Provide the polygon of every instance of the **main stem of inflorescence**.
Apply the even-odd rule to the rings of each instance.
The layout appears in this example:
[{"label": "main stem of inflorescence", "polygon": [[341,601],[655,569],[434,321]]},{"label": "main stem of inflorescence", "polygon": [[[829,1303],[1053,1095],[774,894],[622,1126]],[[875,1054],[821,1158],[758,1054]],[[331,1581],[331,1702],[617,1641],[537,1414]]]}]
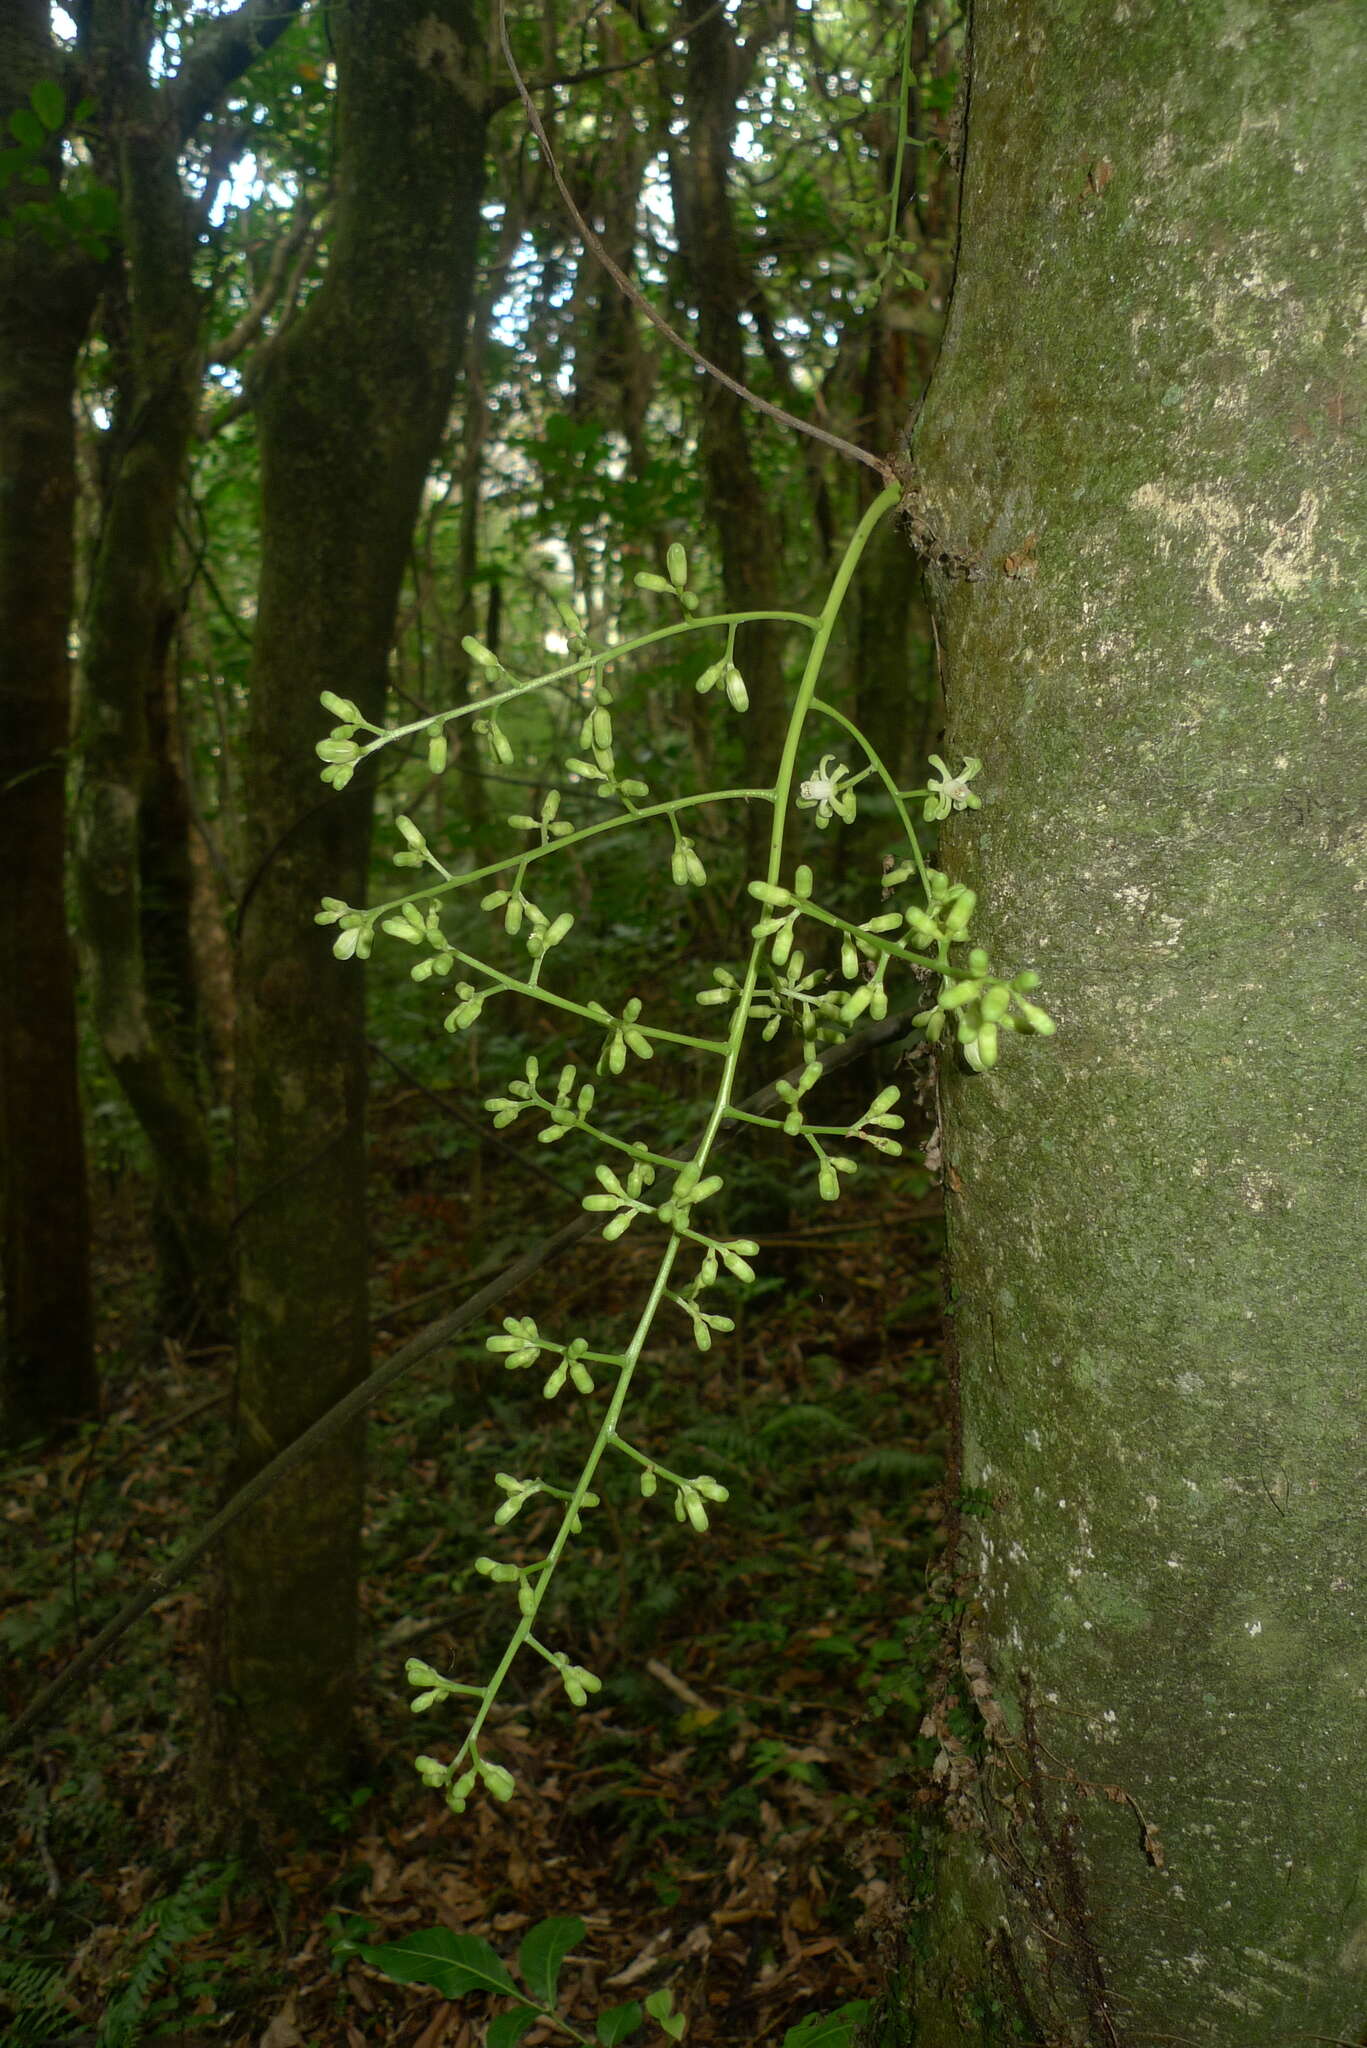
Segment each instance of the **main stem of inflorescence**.
[{"label": "main stem of inflorescence", "polygon": [[[853,1161],[827,1156],[822,1139],[856,1134],[885,1152],[901,1149],[884,1132],[902,1125],[889,1111],[898,1091],[885,1089],[857,1128],[807,1124],[799,1100],[821,1069],[809,1063],[800,1089],[787,1088],[788,1119],[759,1118],[734,1106],[736,1084],[747,1033],[760,1016],[770,1037],[778,1019],[774,1002],[756,1007],[764,959],[787,961],[798,915],[833,927],[865,977],[843,1013],[851,1019],[870,1002],[887,1007],[882,975],[892,960],[941,977],[941,1005],[919,1020],[934,1039],[953,1012],[970,1065],[994,1061],[997,1028],[1013,1003],[1018,1014],[1002,1028],[1052,1031],[1052,1022],[1024,998],[1036,976],[1001,982],[977,948],[966,979],[954,979],[950,946],[965,937],[974,899],[927,868],[906,805],[927,798],[926,817],[978,803],[965,787],[977,761],[928,789],[902,793],[876,751],[844,714],[815,695],[831,637],[868,538],[901,495],[890,486],[870,505],[847,548],[820,613],[766,612],[693,617],[606,648],[591,649],[572,614],[566,621],[580,657],[528,683],[513,682],[471,703],[391,730],[374,727],[347,701],[326,693],[324,703],[344,721],[320,747],[325,778],[340,789],[367,753],[424,733],[433,770],[445,767],[444,725],[459,717],[477,717],[499,760],[509,760],[511,747],[497,723],[497,709],[530,692],[588,679],[593,693],[581,743],[594,759],[570,765],[621,805],[615,815],[578,828],[558,818],[559,795],[546,799],[540,819],[514,818],[541,841],[472,873],[450,874],[407,818],[398,821],[406,846],[396,861],[437,871],[434,884],[362,911],[326,898],[318,922],[339,924],[338,955],[366,957],[376,928],[435,951],[414,970],[417,979],[463,967],[483,978],[479,986],[461,982],[447,1028],[468,1029],[492,994],[526,996],[610,1033],[603,1058],[619,1074],[630,1052],[648,1058],[657,1040],[718,1058],[721,1067],[700,1139],[685,1165],[609,1133],[589,1120],[593,1088],[573,1089],[574,1068],[565,1068],[556,1100],[542,1093],[536,1061],[528,1061],[528,1079],[491,1104],[504,1124],[532,1104],[550,1114],[545,1141],[577,1128],[633,1163],[626,1187],[604,1165],[584,1206],[612,1212],[603,1235],[614,1239],[640,1214],[665,1222],[669,1235],[627,1345],[621,1353],[591,1353],[582,1339],[564,1345],[542,1337],[532,1320],[510,1318],[490,1344],[515,1368],[548,1353],[561,1359],[545,1390],[554,1395],[570,1375],[581,1395],[593,1392],[590,1363],[616,1374],[601,1421],[572,1488],[498,1474],[506,1498],[494,1519],[502,1526],[536,1493],[561,1502],[559,1521],[544,1557],[521,1565],[481,1557],[477,1570],[516,1589],[518,1617],[493,1674],[479,1687],[450,1681],[417,1658],[407,1662],[415,1712],[451,1696],[472,1702],[472,1718],[454,1759],[417,1758],[418,1771],[459,1812],[477,1783],[504,1800],[515,1790],[511,1773],[480,1753],[480,1738],[517,1658],[527,1648],[555,1666],[574,1705],[582,1705],[601,1682],[533,1633],[549,1587],[584,1514],[599,1503],[592,1484],[610,1450],[639,1466],[642,1493],[672,1484],[678,1518],[706,1530],[706,1502],[724,1501],[727,1491],[707,1474],[687,1479],[632,1445],[619,1432],[633,1380],[685,1245],[703,1250],[703,1270],[689,1293],[670,1297],[688,1313],[701,1349],[730,1319],[702,1311],[695,1297],[722,1265],[742,1281],[751,1277],[752,1241],[718,1239],[693,1226],[692,1208],[723,1184],[708,1166],[727,1120],[773,1125],[805,1138],[819,1158],[822,1193],[832,1197]],[[749,887],[767,913],[753,929],[742,975],[717,972],[723,986],[698,998],[730,1005],[725,1038],[706,1038],[647,1025],[634,998],[619,1016],[562,996],[540,983],[546,960],[574,921],[566,914],[552,922],[523,893],[524,878],[535,864],[607,834],[665,820],[673,834],[675,882],[706,881],[700,861],[678,822],[692,807],[729,800],[768,801],[773,810],[764,875]],[[733,658],[736,629],[758,618],[801,626],[811,637],[772,787],[720,790],[648,804],[646,787],[617,774],[605,677],[611,664],[682,634],[726,630],[725,655],[698,680],[699,691],[715,686],[739,713],[749,700]],[[918,952],[888,937],[902,917],[884,915],[857,927],[811,901],[811,870],[799,868],[792,890],[780,882],[805,730],[813,712],[846,733],[865,756],[854,772],[827,755],[796,801],[817,811],[817,825],[853,817],[857,784],[875,775],[890,798],[905,834],[905,874],[916,873],[930,907],[938,894],[942,922],[919,918],[931,950]],[[434,900],[508,874],[516,879],[483,899],[515,936],[529,917],[532,966],[524,979],[449,944],[435,922]],[[637,578],[696,612],[683,549],[669,549],[669,575]],[[639,1198],[658,1168],[678,1175],[664,1204]],[[811,1055],[805,983],[798,978],[788,992]],[[490,685],[507,673],[486,648],[466,643]]]}]

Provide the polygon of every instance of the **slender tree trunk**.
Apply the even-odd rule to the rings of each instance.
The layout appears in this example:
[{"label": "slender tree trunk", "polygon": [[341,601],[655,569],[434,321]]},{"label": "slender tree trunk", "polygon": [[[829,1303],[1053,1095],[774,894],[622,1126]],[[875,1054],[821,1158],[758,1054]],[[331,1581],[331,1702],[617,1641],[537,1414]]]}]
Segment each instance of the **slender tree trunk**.
[{"label": "slender tree trunk", "polygon": [[122,383],[83,634],[77,877],[96,1023],[104,1056],[148,1140],[156,1187],[163,1306],[178,1325],[218,1326],[228,1301],[228,1237],[198,1079],[193,1014],[186,1015],[190,917],[188,823],[176,772],[166,700],[166,664],[176,616],[173,590],[175,517],[200,395],[202,299],[193,279],[194,221],[178,170],[181,140],[175,103],[150,83],[145,31],[121,14],[97,21],[94,61],[122,197],[127,306]]},{"label": "slender tree trunk", "polygon": [[[687,0],[685,12],[692,27],[682,72],[688,136],[671,150],[671,181],[679,238],[680,262],[690,297],[698,308],[697,343],[703,354],[733,378],[745,382],[746,368],[740,312],[749,294],[728,192],[743,61],[726,14],[706,0]],[[702,378],[700,438],[709,509],[720,543],[725,603],[732,610],[780,609],[779,531],[751,454],[749,407],[711,376]],[[745,626],[737,640],[737,659],[751,698],[744,729],[746,776],[759,785],[772,779],[786,719],[783,661],[784,629],[770,623]],[[751,840],[767,838],[769,819],[756,810],[751,820]]]},{"label": "slender tree trunk", "polygon": [[961,259],[948,336],[916,439],[922,540],[944,567],[951,756],[981,754],[983,809],[953,822],[944,864],[982,894],[975,935],[1005,970],[1037,965],[1058,1038],[1009,1041],[991,1074],[945,1071],[950,1237],[962,1399],[967,1605],[956,1673],[938,1709],[950,1831],[912,2003],[918,2048],[1178,2042],[1224,2048],[1363,2039],[1367,2013],[1361,1585],[1366,1494],[1360,1347],[1363,1230],[1351,1188],[1367,1147],[1347,1016],[1362,955],[1361,722],[1344,665],[1354,511],[1347,383],[1363,169],[1351,139],[1363,100],[1362,47],[1350,9],[1138,0],[1119,16],[1057,0],[978,0],[974,23]]},{"label": "slender tree trunk", "polygon": [[[75,365],[94,301],[97,268],[75,248],[55,249],[31,227],[0,237],[0,874],[0,1226],[5,1323],[0,1372],[5,1432],[20,1439],[47,1434],[94,1412],[98,1405],[89,1280],[89,1212],[77,1069],[74,975],[65,904],[66,778],[70,713],[68,638],[72,598],[75,459],[73,404]],[[59,67],[43,8],[7,0],[0,4],[0,123]],[[11,185],[7,200],[29,199],[34,188]]]},{"label": "slender tree trunk", "polygon": [[[332,254],[325,281],[270,360],[256,398],[262,457],[262,557],[245,796],[255,846],[239,931],[239,1370],[235,1487],[368,1372],[363,978],[355,963],[336,961],[313,915],[322,894],[364,900],[371,796],[361,779],[339,797],[320,784],[314,746],[329,722],[317,699],[326,687],[382,717],[398,596],[425,477],[446,419],[469,303],[479,217],[484,131],[481,25],[462,0],[352,0],[331,13],[339,75],[337,204]],[[227,1543],[220,1680],[239,1708],[215,1736],[243,1806],[281,1816],[350,1761],[364,1444],[359,1424],[272,1493],[251,1527]]]}]

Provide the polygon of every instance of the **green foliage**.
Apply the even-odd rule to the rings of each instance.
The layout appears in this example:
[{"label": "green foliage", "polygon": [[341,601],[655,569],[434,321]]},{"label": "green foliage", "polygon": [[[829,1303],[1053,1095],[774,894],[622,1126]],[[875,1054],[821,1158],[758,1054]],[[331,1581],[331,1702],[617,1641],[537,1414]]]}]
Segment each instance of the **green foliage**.
[{"label": "green foliage", "polygon": [[[632,2039],[648,2017],[666,2041],[682,2041],[688,2028],[684,2015],[675,2010],[672,1989],[661,1985],[641,2003],[634,2000],[598,2012],[590,2038],[555,2008],[562,1964],[585,1936],[585,1922],[573,1916],[548,1918],[531,1928],[518,1949],[519,1983],[489,1943],[439,1926],[393,1944],[375,1945],[343,1940],[333,1946],[338,1961],[354,1955],[397,1982],[432,1986],[447,2000],[480,1993],[517,2002],[491,2018],[486,2038],[490,2048],[514,2048],[538,2021],[548,2021],[561,2034],[576,2042],[592,2041],[609,2048]],[[869,2003],[861,2000],[848,2003],[827,2017],[810,2016],[785,2033],[784,2048],[851,2048],[855,2028],[869,2015]]]},{"label": "green foliage", "polygon": [[0,1952],[0,2014],[4,2014],[5,2038],[15,2048],[25,2048],[28,2043],[40,2048],[60,2038],[60,2029],[67,2016],[64,1994],[65,1970],[44,1960]]},{"label": "green foliage", "polygon": [[[54,249],[73,247],[97,261],[105,261],[119,230],[120,210],[117,194],[94,177],[85,163],[62,164],[60,143],[64,132],[86,124],[94,112],[94,101],[84,99],[68,112],[65,93],[57,79],[42,79],[31,89],[27,105],[12,110],[6,123],[11,142],[0,149],[0,193],[10,193],[0,217],[0,236],[14,237],[27,227]],[[19,199],[18,187],[41,196]]]},{"label": "green foliage", "polygon": [[846,2003],[836,2012],[825,2017],[812,2016],[787,2031],[782,2048],[851,2048],[857,2027],[865,2021],[871,2009],[869,2001],[859,2000]]},{"label": "green foliage", "polygon": [[197,1864],[173,1893],[148,1905],[138,1917],[133,1933],[146,1933],[127,1983],[107,2004],[98,2035],[97,2048],[133,2048],[152,2017],[167,2017],[174,2009],[174,2000],[154,2000],[156,1986],[172,1967],[178,1950],[209,1927],[220,1900],[234,1885],[239,1875],[237,1864],[218,1865]]},{"label": "green foliage", "polygon": [[[514,2048],[535,2023],[545,2019],[573,2041],[590,2039],[555,2010],[560,1973],[567,1956],[584,1939],[585,1923],[577,1917],[559,1915],[531,1927],[518,1949],[519,1984],[492,1946],[481,1938],[457,1935],[441,1926],[385,1946],[343,1941],[333,1951],[340,1959],[353,1954],[398,1982],[431,1985],[448,2000],[476,1993],[513,1998],[517,2005],[494,2016],[486,2036],[491,2048]],[[681,2040],[686,2029],[683,2017],[674,2013],[671,1992],[665,1987],[649,1995],[644,2008],[635,2000],[598,2013],[593,2039],[609,2048],[634,2036],[647,2014],[656,2021],[667,2040]]]}]

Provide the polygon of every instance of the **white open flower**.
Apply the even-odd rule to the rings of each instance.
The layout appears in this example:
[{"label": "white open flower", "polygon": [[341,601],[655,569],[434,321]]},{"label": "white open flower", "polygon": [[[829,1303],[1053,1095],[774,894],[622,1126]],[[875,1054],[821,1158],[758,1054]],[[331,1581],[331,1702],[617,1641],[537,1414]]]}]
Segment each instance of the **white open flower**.
[{"label": "white open flower", "polygon": [[938,773],[930,778],[923,816],[926,822],[940,821],[949,816],[951,810],[974,809],[981,807],[981,799],[966,786],[980,770],[983,762],[977,757],[968,756],[958,776],[952,776],[942,758],[936,753],[928,758]]},{"label": "white open flower", "polygon": [[833,816],[838,816],[846,823],[854,822],[856,814],[856,800],[853,790],[846,786],[851,770],[836,761],[834,755],[828,754],[822,757],[814,774],[801,783],[797,800],[799,807],[816,809],[816,825],[822,830]]}]

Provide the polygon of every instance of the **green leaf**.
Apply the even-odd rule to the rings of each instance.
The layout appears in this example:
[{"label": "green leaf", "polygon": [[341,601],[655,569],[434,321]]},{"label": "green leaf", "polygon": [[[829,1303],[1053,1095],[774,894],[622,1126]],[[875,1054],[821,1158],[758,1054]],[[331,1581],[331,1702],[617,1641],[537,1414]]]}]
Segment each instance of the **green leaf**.
[{"label": "green leaf", "polygon": [[783,2048],[851,2048],[855,2028],[867,2018],[871,2008],[869,2000],[858,2000],[846,2004],[833,2014],[823,2016],[811,2015],[788,2030],[784,2037]]},{"label": "green leaf", "polygon": [[118,196],[112,187],[101,184],[95,184],[82,194],[82,201],[88,223],[95,232],[113,234],[118,228],[122,217]]},{"label": "green leaf", "polygon": [[585,1923],[577,1917],[563,1916],[544,1920],[529,1931],[519,1947],[519,1965],[524,1982],[532,1995],[548,2007],[554,2007],[558,1977],[564,1958],[585,1936]]},{"label": "green leaf", "polygon": [[539,2017],[538,2013],[525,2007],[501,2013],[491,2022],[486,2035],[487,2048],[515,2048]]},{"label": "green leaf", "polygon": [[681,2040],[686,2030],[686,2021],[683,2015],[673,2014],[673,1993],[668,1987],[663,1987],[649,1995],[646,2001],[646,2011],[656,2022],[669,2039]]},{"label": "green leaf", "polygon": [[32,89],[29,96],[30,106],[47,131],[54,133],[62,127],[65,116],[65,93],[55,79],[42,79]]},{"label": "green leaf", "polygon": [[10,115],[8,124],[10,131],[21,145],[29,149],[41,149],[46,141],[46,133],[40,120],[27,108],[19,108]]},{"label": "green leaf", "polygon": [[407,1937],[399,1943],[380,1946],[359,1945],[356,1951],[369,1964],[399,1982],[431,1984],[450,1999],[472,1991],[492,1991],[521,1997],[519,1989],[493,1948],[481,1938],[457,1935],[442,1926]]},{"label": "green leaf", "polygon": [[597,2016],[596,2029],[597,2041],[605,2048],[616,2048],[616,2044],[623,2042],[639,2027],[643,2018],[643,2009],[638,2001],[632,2002],[603,2011]]}]

